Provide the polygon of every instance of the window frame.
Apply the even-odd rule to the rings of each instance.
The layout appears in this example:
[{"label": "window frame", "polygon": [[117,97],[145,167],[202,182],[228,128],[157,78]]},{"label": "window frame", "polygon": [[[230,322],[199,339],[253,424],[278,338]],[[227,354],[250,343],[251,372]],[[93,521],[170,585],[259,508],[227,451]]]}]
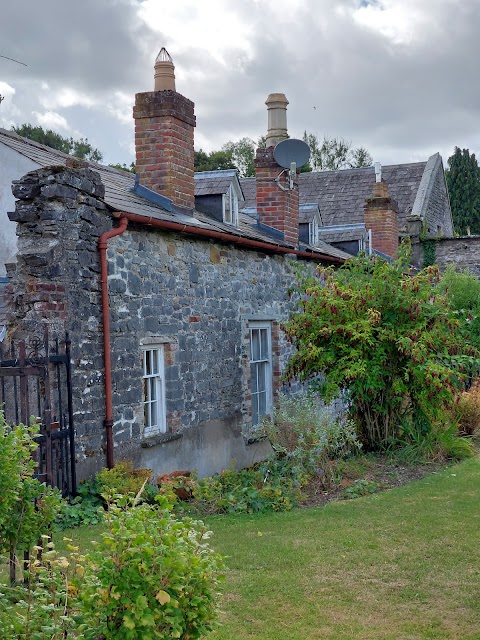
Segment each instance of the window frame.
[{"label": "window frame", "polygon": [[309,224],[309,243],[312,247],[318,245],[319,237],[319,227],[320,229],[319,221],[316,215],[315,215]]},{"label": "window frame", "polygon": [[[249,336],[249,360],[250,382],[249,388],[251,399],[251,407],[252,425],[256,427],[264,416],[271,416],[273,411],[273,362],[272,339],[272,322],[268,321],[252,321],[248,322]],[[253,340],[252,338],[254,330],[266,330],[267,342],[267,358],[262,358],[258,360],[253,360]],[[252,364],[266,363],[265,372],[265,389],[258,392],[258,368],[257,371],[257,391],[253,392],[252,377]],[[257,422],[254,422],[254,396],[258,396],[264,391],[266,391],[266,403],[265,401],[266,410],[264,414],[259,413],[260,404],[257,399]],[[259,343],[261,346],[261,339],[259,333]]]},{"label": "window frame", "polygon": [[[151,343],[142,345],[142,369],[143,399],[142,403],[144,412],[144,436],[147,437],[165,433],[167,432],[165,393],[165,347],[164,343]],[[148,373],[147,370],[147,353],[157,354],[157,367],[150,365],[154,370]],[[155,424],[152,424],[152,414],[151,407],[155,401],[157,405],[158,416]],[[156,397],[152,399],[151,396],[152,389],[150,380],[153,382]],[[151,355],[150,361],[152,364],[153,360]]]},{"label": "window frame", "polygon": [[[238,214],[239,210],[238,203],[238,197],[235,189],[233,183],[231,183],[228,188],[225,194],[222,195],[223,223],[238,227]],[[227,207],[226,205],[228,201],[230,215],[229,216],[230,220],[227,220]]]}]

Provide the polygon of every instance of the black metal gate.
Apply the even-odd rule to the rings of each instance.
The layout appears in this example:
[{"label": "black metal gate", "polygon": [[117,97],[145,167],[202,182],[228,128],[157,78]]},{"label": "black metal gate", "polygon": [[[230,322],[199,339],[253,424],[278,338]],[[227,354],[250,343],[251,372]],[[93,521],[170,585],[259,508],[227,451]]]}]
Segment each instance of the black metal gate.
[{"label": "black metal gate", "polygon": [[37,477],[42,481],[59,488],[64,496],[76,494],[75,451],[71,375],[70,341],[67,333],[63,342],[56,338],[50,343],[47,328],[44,335],[13,343],[6,349],[1,349],[0,372],[0,402],[8,424],[29,423],[33,417],[40,425],[39,446],[34,456],[38,464]]}]

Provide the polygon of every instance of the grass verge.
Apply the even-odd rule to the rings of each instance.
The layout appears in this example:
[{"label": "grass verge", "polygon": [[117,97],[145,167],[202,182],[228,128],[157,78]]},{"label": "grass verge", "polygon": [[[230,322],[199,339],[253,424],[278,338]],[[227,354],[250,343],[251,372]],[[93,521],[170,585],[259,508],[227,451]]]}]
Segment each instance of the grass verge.
[{"label": "grass verge", "polygon": [[480,460],[473,459],[403,487],[354,501],[330,503],[326,507],[301,510],[276,515],[208,518],[208,523],[214,532],[213,543],[218,551],[228,556],[227,585],[222,617],[223,626],[210,637],[215,640],[245,639],[280,640],[434,640],[480,640],[480,634]]}]

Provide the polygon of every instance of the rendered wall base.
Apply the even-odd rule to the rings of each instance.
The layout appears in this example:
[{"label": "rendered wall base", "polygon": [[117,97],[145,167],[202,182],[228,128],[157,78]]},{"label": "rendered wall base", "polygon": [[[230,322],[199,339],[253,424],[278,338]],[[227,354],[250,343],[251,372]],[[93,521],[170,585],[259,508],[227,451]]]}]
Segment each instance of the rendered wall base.
[{"label": "rendered wall base", "polygon": [[181,438],[145,448],[133,447],[129,455],[128,447],[122,447],[121,451],[116,451],[116,457],[123,457],[131,459],[137,467],[152,469],[154,477],[177,470],[197,470],[200,477],[208,476],[222,469],[226,469],[234,462],[237,468],[247,467],[267,457],[271,451],[269,443],[264,441],[246,445],[243,437],[231,422],[218,420],[203,423],[200,427],[191,428],[184,431]]}]

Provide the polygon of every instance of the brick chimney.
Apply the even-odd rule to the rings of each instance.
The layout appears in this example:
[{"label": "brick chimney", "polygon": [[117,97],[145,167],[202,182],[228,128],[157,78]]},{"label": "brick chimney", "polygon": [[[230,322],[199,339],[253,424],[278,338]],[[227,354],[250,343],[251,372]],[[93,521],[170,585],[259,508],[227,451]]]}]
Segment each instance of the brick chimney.
[{"label": "brick chimney", "polygon": [[190,209],[194,209],[194,129],[196,122],[194,111],[194,103],[183,96],[176,91],[173,60],[163,47],[155,60],[155,91],[136,94],[133,114],[135,125],[136,168],[140,184],[169,198],[178,206]]},{"label": "brick chimney", "polygon": [[274,228],[283,233],[284,240],[296,246],[298,245],[299,223],[299,198],[298,175],[295,176],[293,189],[289,188],[288,172],[277,164],[273,156],[274,146],[280,141],[288,138],[286,113],[288,102],[284,94],[275,93],[268,96],[266,103],[268,111],[268,128],[266,141],[267,147],[257,149],[255,163],[256,187],[256,204],[260,223]]},{"label": "brick chimney", "polygon": [[387,184],[381,180],[381,174],[376,168],[377,181],[374,186],[372,197],[367,198],[364,209],[364,220],[366,229],[371,230],[372,248],[392,258],[396,258],[399,244],[399,236],[398,207],[396,201],[391,198],[389,194]]}]

